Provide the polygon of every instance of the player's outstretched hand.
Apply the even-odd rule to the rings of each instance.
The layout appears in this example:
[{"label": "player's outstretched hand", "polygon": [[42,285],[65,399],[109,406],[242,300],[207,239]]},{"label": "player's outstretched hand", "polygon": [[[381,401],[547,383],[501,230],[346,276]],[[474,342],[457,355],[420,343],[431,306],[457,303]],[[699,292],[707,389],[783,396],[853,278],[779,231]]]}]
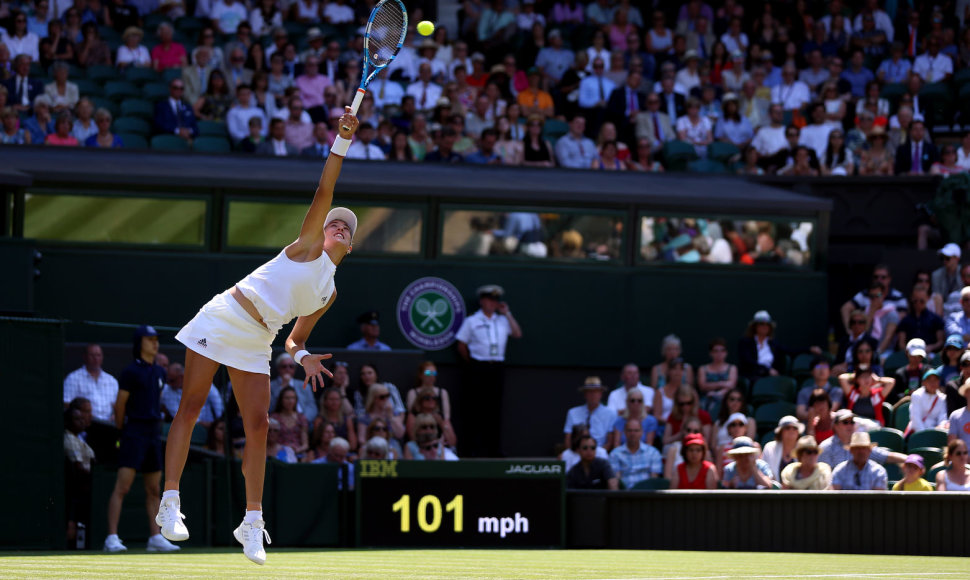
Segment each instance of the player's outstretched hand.
[{"label": "player's outstretched hand", "polygon": [[310,354],[304,356],[301,362],[305,370],[306,377],[303,383],[305,389],[309,383],[314,393],[319,388],[323,389],[324,385],[323,373],[332,379],[332,373],[324,367],[321,361],[332,358],[332,354],[326,354],[318,355]]},{"label": "player's outstretched hand", "polygon": [[340,117],[339,128],[339,136],[346,139],[350,139],[357,130],[359,123],[358,119],[353,114],[351,111],[351,107],[347,106],[345,109],[345,113]]}]

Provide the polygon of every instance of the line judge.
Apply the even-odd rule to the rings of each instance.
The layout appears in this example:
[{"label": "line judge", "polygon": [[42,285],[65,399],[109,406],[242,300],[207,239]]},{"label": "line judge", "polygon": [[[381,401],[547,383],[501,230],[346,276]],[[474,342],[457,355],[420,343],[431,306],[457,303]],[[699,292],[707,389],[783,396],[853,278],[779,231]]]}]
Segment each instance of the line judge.
[{"label": "line judge", "polygon": [[496,419],[501,417],[504,382],[504,370],[505,352],[509,337],[522,338],[521,328],[511,313],[508,304],[501,300],[504,295],[504,289],[496,285],[488,285],[477,288],[480,309],[464,320],[456,335],[458,352],[465,362],[461,392],[461,403],[464,431],[463,440],[468,442],[468,447],[463,455],[478,457],[501,457],[500,429],[496,429]]}]

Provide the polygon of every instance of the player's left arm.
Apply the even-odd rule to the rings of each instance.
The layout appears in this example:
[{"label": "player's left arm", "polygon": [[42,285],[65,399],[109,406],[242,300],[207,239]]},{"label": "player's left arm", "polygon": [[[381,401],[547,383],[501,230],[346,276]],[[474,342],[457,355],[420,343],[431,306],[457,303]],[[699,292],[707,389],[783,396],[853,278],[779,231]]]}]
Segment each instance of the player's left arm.
[{"label": "player's left arm", "polygon": [[[330,308],[336,300],[337,293],[335,289],[327,304],[317,311],[307,316],[298,317],[290,334],[286,340],[285,345],[286,351],[295,359],[298,352],[306,349],[306,342],[313,328],[317,322]],[[318,387],[323,388],[323,373],[332,378],[332,373],[323,366],[321,361],[331,358],[332,354],[310,354],[304,356],[299,362],[304,367],[306,377],[304,381],[304,388],[309,382],[314,390]]]}]

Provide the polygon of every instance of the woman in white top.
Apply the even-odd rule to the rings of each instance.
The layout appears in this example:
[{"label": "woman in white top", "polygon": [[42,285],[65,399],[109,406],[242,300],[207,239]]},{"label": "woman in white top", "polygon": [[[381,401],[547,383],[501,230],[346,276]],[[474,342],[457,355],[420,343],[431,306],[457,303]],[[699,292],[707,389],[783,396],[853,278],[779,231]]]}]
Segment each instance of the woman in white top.
[{"label": "woman in white top", "polygon": [[150,54],[146,47],[140,44],[144,35],[143,31],[139,28],[132,26],[125,30],[122,38],[123,44],[118,48],[116,58],[116,65],[122,68],[129,66],[147,67],[151,66],[152,62]]},{"label": "woman in white top", "polygon": [[956,438],[948,444],[944,457],[944,469],[938,472],[936,476],[936,491],[970,491],[970,473],[967,466],[968,454],[968,448],[962,439]]},{"label": "woman in white top", "polygon": [[588,63],[586,69],[587,73],[592,73],[592,64],[596,58],[601,58],[605,66],[604,72],[609,72],[611,69],[611,59],[610,51],[605,48],[605,34],[601,31],[597,31],[594,35],[591,46],[586,49],[588,57]]},{"label": "woman in white top", "polygon": [[54,81],[45,86],[45,93],[51,100],[54,111],[58,112],[73,109],[77,104],[79,100],[79,91],[76,84],[68,80],[69,68],[67,63],[63,61],[55,61],[51,68],[53,73]]},{"label": "woman in white top", "polygon": [[782,470],[789,464],[795,461],[793,454],[800,436],[804,433],[805,426],[793,416],[784,416],[779,421],[778,425],[775,429],[775,439],[767,443],[762,452],[761,459],[768,463],[773,475],[773,479],[780,480]]},{"label": "woman in white top", "polygon": [[962,138],[960,147],[957,150],[957,157],[958,155],[957,165],[966,169],[970,170],[970,132],[967,132]]},{"label": "woman in white top", "polygon": [[167,539],[184,541],[189,535],[179,511],[178,489],[195,423],[207,398],[214,375],[222,364],[227,367],[246,433],[242,464],[246,488],[247,510],[245,520],[234,532],[234,536],[244,547],[244,554],[255,563],[263,564],[266,557],[262,541],[266,535],[261,508],[264,481],[268,408],[270,399],[270,366],[271,346],[280,328],[296,317],[295,323],[285,343],[287,352],[305,369],[304,387],[323,387],[323,374],[333,377],[321,364],[331,354],[309,354],[306,349],[306,340],[317,321],[334,303],[336,296],[334,281],[337,266],[352,251],[352,241],[357,225],[356,215],[346,208],[331,208],[334,187],[358,122],[347,107],[338,124],[339,134],[332,147],[316,191],[297,238],[276,256],[229,289],[213,298],[175,337],[186,346],[185,371],[181,402],[168,436],[165,464],[165,489],[156,521]]},{"label": "woman in white top", "polygon": [[685,63],[685,67],[677,72],[675,78],[675,83],[682,85],[688,93],[696,87],[700,87],[701,83],[701,79],[698,72],[699,58],[695,50],[691,49],[686,51],[684,57]]},{"label": "woman in white top", "polygon": [[673,33],[665,24],[665,17],[663,11],[658,10],[653,13],[653,26],[647,32],[645,39],[647,44],[646,49],[650,53],[655,54],[668,51],[672,47],[673,41]]},{"label": "woman in white top", "polygon": [[28,54],[33,62],[39,61],[39,36],[27,30],[27,16],[24,12],[15,11],[13,18],[14,25],[13,30],[9,36],[5,36],[4,42],[13,58],[21,54]]},{"label": "woman in white top", "polygon": [[708,116],[700,116],[700,103],[698,99],[690,96],[685,103],[686,115],[677,119],[675,129],[679,140],[692,144],[700,158],[705,158],[707,145],[713,141],[713,126]]}]

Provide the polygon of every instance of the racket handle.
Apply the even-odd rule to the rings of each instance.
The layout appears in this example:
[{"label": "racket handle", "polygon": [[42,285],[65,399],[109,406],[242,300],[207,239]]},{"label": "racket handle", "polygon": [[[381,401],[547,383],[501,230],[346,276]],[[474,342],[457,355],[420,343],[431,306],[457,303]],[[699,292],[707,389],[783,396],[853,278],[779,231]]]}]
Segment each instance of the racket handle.
[{"label": "racket handle", "polygon": [[358,88],[355,97],[351,106],[351,113],[356,115],[361,104],[363,98],[366,93],[366,90],[362,88]]}]

